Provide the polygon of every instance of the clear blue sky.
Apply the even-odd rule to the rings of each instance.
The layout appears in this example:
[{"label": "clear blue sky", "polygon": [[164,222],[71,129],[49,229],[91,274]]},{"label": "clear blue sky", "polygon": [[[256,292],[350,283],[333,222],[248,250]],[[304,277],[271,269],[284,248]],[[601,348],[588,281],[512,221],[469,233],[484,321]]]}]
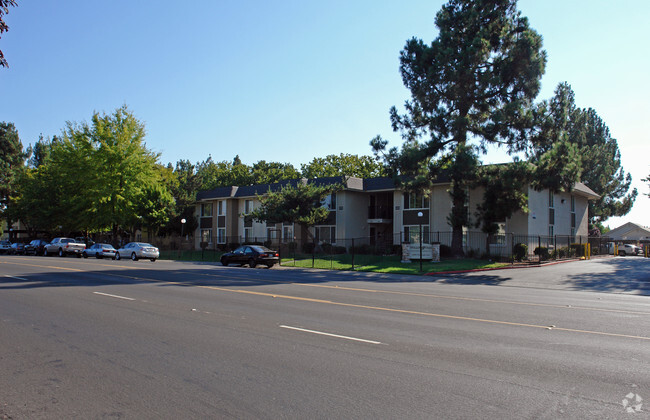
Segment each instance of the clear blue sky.
[{"label": "clear blue sky", "polygon": [[[127,1],[101,2],[82,0],[46,1],[22,0],[4,18],[10,29],[0,40],[0,45],[11,67],[0,71],[0,120],[14,122],[25,146],[36,141],[40,133],[47,137],[59,134],[67,121],[89,121],[93,111],[109,113],[125,103],[147,125],[147,147],[161,153],[161,162],[201,161],[211,155],[214,160],[231,160],[237,154],[248,165],[263,159],[299,165],[332,153],[371,154],[368,141],[379,133],[397,146],[401,140],[390,128],[388,112],[391,105],[401,105],[409,96],[398,73],[399,53],[408,38],[415,36],[428,43],[438,35],[433,20],[444,1],[269,1]],[[568,81],[574,89],[578,106],[594,108],[608,125],[620,148],[625,170],[631,172],[640,193],[650,191],[648,185],[639,181],[650,173],[650,108],[648,26],[650,19],[650,3],[646,0],[519,0],[519,8],[542,37],[549,58],[539,100],[551,97],[558,82]],[[608,220],[612,228],[628,221],[650,226],[650,198],[641,194],[629,216]],[[492,152],[484,161],[507,161],[504,153]]]}]

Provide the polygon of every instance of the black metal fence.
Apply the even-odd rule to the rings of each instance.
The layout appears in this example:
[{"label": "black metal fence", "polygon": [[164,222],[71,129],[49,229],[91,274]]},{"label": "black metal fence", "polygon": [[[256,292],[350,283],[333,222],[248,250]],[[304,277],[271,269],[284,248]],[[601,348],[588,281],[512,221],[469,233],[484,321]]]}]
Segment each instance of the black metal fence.
[{"label": "black metal fence", "polygon": [[[258,244],[279,251],[283,264],[322,268],[333,268],[350,267],[398,262],[402,260],[402,244],[419,243],[421,238],[424,244],[440,244],[440,255],[442,259],[451,257],[452,232],[438,232],[408,233],[401,232],[393,235],[350,238],[336,238],[329,242],[308,240],[296,241],[262,237],[227,237],[222,244],[204,243],[202,249],[195,249],[192,239],[178,238],[161,249],[161,258],[168,258],[201,261],[218,261],[223,252],[231,251],[244,244]],[[570,259],[615,253],[614,242],[608,237],[597,237],[558,235],[553,236],[505,234],[497,235],[488,235],[482,232],[468,232],[462,234],[462,249],[466,258],[472,258],[522,264],[534,264],[546,261]]]}]

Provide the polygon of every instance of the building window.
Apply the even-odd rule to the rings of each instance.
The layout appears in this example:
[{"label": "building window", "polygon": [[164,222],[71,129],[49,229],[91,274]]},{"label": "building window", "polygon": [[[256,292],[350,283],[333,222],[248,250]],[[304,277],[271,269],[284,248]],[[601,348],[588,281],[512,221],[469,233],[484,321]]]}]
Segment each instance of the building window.
[{"label": "building window", "polygon": [[247,242],[252,240],[252,227],[245,227],[244,230],[244,241]]},{"label": "building window", "polygon": [[550,224],[548,232],[549,236],[549,237],[553,237],[554,235],[554,227],[555,226],[551,225]]},{"label": "building window", "polygon": [[573,195],[571,195],[571,212],[575,212],[575,196]]},{"label": "building window", "polygon": [[420,225],[412,225],[408,226],[404,226],[404,238],[406,242],[413,243],[420,243],[420,237],[422,237],[422,243],[430,243],[430,232],[429,225],[422,225],[422,235],[420,233]]},{"label": "building window", "polygon": [[316,242],[323,243],[336,244],[336,230],[335,226],[315,226],[315,238]]},{"label": "building window", "polygon": [[278,237],[279,230],[273,227],[269,227],[268,229],[267,227],[267,240],[274,242],[277,241]]},{"label": "building window", "polygon": [[212,229],[202,229],[201,232],[201,242],[210,243],[212,243]]},{"label": "building window", "polygon": [[212,211],[213,207],[212,203],[202,203],[201,206],[201,216],[204,217],[210,217],[213,215]]},{"label": "building window", "polygon": [[244,214],[248,215],[249,214],[252,212],[253,208],[253,201],[251,200],[245,200],[244,203]]},{"label": "building window", "polygon": [[427,195],[420,193],[409,193],[405,195],[404,209],[429,209],[429,198]]},{"label": "building window", "polygon": [[293,226],[291,225],[283,225],[282,230],[282,238],[285,242],[288,241],[290,242],[294,240],[293,233]]},{"label": "building window", "polygon": [[554,196],[553,192],[549,190],[549,207],[552,208],[554,207]]},{"label": "building window", "polygon": [[221,200],[217,202],[217,212],[218,216],[222,216],[225,215],[225,201]]},{"label": "building window", "polygon": [[218,228],[217,231],[217,243],[220,244],[225,244],[226,242],[226,229],[224,228]]},{"label": "building window", "polygon": [[330,210],[336,210],[336,193],[334,192],[322,199],[321,203],[322,207],[326,207]]}]

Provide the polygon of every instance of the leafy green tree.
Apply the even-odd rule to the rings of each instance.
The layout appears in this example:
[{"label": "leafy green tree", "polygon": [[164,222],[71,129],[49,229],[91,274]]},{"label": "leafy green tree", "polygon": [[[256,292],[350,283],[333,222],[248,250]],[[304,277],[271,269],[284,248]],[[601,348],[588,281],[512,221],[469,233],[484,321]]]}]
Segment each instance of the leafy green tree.
[{"label": "leafy green tree", "polygon": [[395,107],[390,110],[393,129],[402,133],[404,141],[401,151],[394,147],[386,152],[387,142],[379,137],[372,140],[371,144],[376,154],[382,154],[392,173],[406,175],[404,184],[407,189],[425,190],[442,170],[447,170],[451,179],[452,212],[449,218],[452,228],[452,252],[456,255],[462,254],[462,231],[469,221],[464,210],[467,189],[476,177],[479,165],[478,155],[485,152],[489,144],[506,146],[508,152],[518,152],[525,148],[528,132],[533,123],[532,102],[540,89],[540,80],[545,68],[546,55],[542,48],[542,37],[528,25],[528,20],[516,10],[516,0],[450,0],[436,15],[435,23],[439,30],[439,36],[429,45],[415,38],[408,41],[400,56],[400,68],[404,84],[411,92],[411,98],[405,105],[407,113],[401,116]]},{"label": "leafy green tree", "polygon": [[28,166],[33,168],[37,168],[43,164],[49,157],[51,153],[52,147],[58,143],[59,139],[56,135],[50,140],[49,138],[45,139],[42,134],[33,146],[30,145],[27,150],[27,153],[29,157]]},{"label": "leafy green tree", "polygon": [[50,143],[41,141],[43,153],[23,179],[22,194],[19,204],[23,217],[33,226],[40,229],[58,230],[60,226],[63,231],[69,233],[80,231],[91,232],[112,230],[115,238],[119,231],[131,229],[136,226],[154,227],[166,221],[171,211],[173,198],[167,189],[169,174],[158,162],[158,155],[148,150],[144,142],[144,124],[137,120],[127,107],[123,106],[110,114],[94,114],[90,123],[67,123],[61,137]]},{"label": "leafy green tree", "polygon": [[[10,28],[6,24],[3,19],[3,15],[9,13],[9,7],[16,7],[18,3],[14,0],[0,0],[0,35],[8,30]],[[0,67],[8,67],[8,64],[1,50],[0,51]]]},{"label": "leafy green tree", "polygon": [[589,216],[591,225],[597,225],[612,216],[623,216],[630,211],[637,195],[636,189],[630,190],[632,178],[629,173],[625,173],[621,165],[620,153],[616,139],[612,138],[608,127],[593,109],[580,109],[575,104],[575,95],[569,84],[565,82],[559,84],[555,91],[555,96],[549,101],[544,101],[540,106],[541,124],[537,135],[532,135],[530,161],[536,165],[532,184],[539,189],[548,188],[555,191],[559,190],[570,191],[575,181],[582,181],[602,197],[589,203]]},{"label": "leafy green tree", "polygon": [[[162,229],[160,233],[167,234],[174,233],[180,235],[182,230],[181,225],[181,219],[186,219],[185,232],[191,234],[198,226],[197,218],[194,216],[195,208],[196,193],[201,190],[203,184],[202,179],[197,170],[197,165],[192,164],[189,160],[178,160],[173,170],[172,175],[168,180],[167,185],[175,201],[173,213],[169,220]],[[167,169],[172,170],[171,162]]]},{"label": "leafy green tree", "polygon": [[575,106],[574,94],[568,84],[559,84],[552,99],[547,101],[543,101],[535,108],[536,129],[531,133],[530,142],[532,153],[529,152],[529,161],[534,164],[531,175],[531,185],[538,190],[547,189],[555,192],[571,190],[575,182],[580,180],[582,169],[582,159],[579,146],[571,139],[575,121],[578,111]]},{"label": "leafy green tree", "polygon": [[174,211],[174,198],[164,182],[146,184],[141,190],[135,201],[136,205],[131,220],[133,226],[132,231],[143,228],[147,228],[149,234],[157,234],[160,227],[168,222]]},{"label": "leafy green tree", "polygon": [[386,175],[384,166],[371,156],[361,156],[342,153],[338,155],[329,155],[323,158],[314,158],[310,163],[301,165],[302,176],[309,179],[324,177],[345,176],[353,176],[363,178],[381,177]]},{"label": "leafy green tree", "polygon": [[[202,189],[211,189],[219,187],[237,185],[249,185],[253,183],[249,168],[245,165],[240,163],[235,164],[227,161],[214,162],[210,156],[205,161],[197,164],[197,172],[199,176],[203,181]],[[235,162],[239,159],[236,157]]]},{"label": "leafy green tree", "polygon": [[94,169],[94,176],[88,183],[92,188],[96,211],[95,227],[100,228],[111,227],[115,235],[120,226],[128,226],[131,218],[140,205],[139,200],[146,188],[152,188],[161,183],[161,176],[157,163],[159,156],[146,148],[144,124],[137,120],[125,105],[109,115],[95,113],[92,118],[91,125],[83,124],[80,131],[69,125],[66,137],[84,136],[91,139],[94,150],[91,161]]},{"label": "leafy green tree", "polygon": [[236,155],[232,162],[226,161],[214,162],[210,156],[203,162],[197,163],[196,168],[197,173],[202,182],[202,189],[210,189],[218,187],[230,186],[274,183],[283,180],[300,178],[300,173],[292,165],[287,163],[267,162],[262,160],[251,166],[242,163],[240,157]]},{"label": "leafy green tree", "polygon": [[258,197],[262,204],[251,212],[250,217],[259,222],[280,222],[295,223],[302,227],[302,230],[307,232],[308,236],[313,240],[313,235],[308,228],[326,221],[330,213],[327,207],[322,206],[323,198],[342,187],[338,185],[332,185],[322,186],[300,181],[294,186],[288,185],[276,192],[270,191],[266,194]]},{"label": "leafy green tree", "polygon": [[576,132],[572,141],[579,145],[583,163],[582,180],[587,185],[595,192],[600,195],[599,199],[589,202],[589,219],[592,224],[602,223],[610,217],[627,215],[632,208],[637,196],[636,187],[630,190],[632,181],[631,174],[625,172],[622,166],[620,153],[616,139],[612,138],[608,127],[592,108],[581,110],[581,118],[576,126]]},{"label": "leafy green tree", "polygon": [[300,178],[300,172],[292,165],[288,163],[270,162],[266,162],[264,159],[252,165],[251,172],[254,184],[269,184],[278,182],[283,180],[296,179]]},{"label": "leafy green tree", "polygon": [[500,165],[487,165],[480,168],[478,184],[484,188],[484,198],[482,203],[477,206],[477,214],[478,226],[489,235],[497,234],[498,229],[498,223],[503,222],[518,210],[527,211],[528,199],[526,183],[522,183],[522,179],[528,179],[531,173],[530,164],[526,162],[517,161],[512,163]]},{"label": "leafy green tree", "polygon": [[[24,169],[24,163],[27,156],[23,151],[23,147],[16,129],[13,123],[0,122],[0,212],[5,218],[9,215],[6,211],[12,199],[16,192],[17,187],[16,182],[20,174]],[[8,225],[11,225],[11,220],[7,219]]]}]

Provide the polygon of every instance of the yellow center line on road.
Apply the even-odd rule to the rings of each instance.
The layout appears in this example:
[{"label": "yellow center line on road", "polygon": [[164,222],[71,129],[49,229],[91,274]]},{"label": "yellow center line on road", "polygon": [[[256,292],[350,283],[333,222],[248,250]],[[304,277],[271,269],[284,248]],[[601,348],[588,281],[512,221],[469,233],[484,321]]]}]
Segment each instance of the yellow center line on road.
[{"label": "yellow center line on road", "polygon": [[[650,337],[588,330],[565,328],[554,326],[541,325],[477,318],[427,312],[357,304],[310,298],[238,289],[231,289],[223,287],[203,285],[192,285],[195,287],[232,293],[251,295],[314,303],[318,303],[346,307],[412,315],[424,316],[492,324],[523,327],[549,330],[605,336],[646,340],[650,341]],[[118,277],[133,279],[150,282],[187,286],[187,283],[178,282],[122,275],[118,274],[98,272],[104,275]]]},{"label": "yellow center line on road", "polygon": [[43,265],[29,264],[19,263],[13,262],[1,261],[0,264],[16,265],[33,267],[44,268],[57,269],[71,271],[80,272],[84,272],[88,270],[79,269],[54,266]]},{"label": "yellow center line on road", "polygon": [[486,323],[503,325],[524,327],[551,330],[599,335],[607,336],[650,340],[650,337],[585,330],[565,328],[514,322],[484,319],[478,318],[449,315],[418,311],[407,310],[355,304],[308,298],[297,297],[288,295],[283,295],[236,289],[230,289],[213,286],[203,286],[199,285],[197,287],[230,292],[277,298],[302,301],[314,302],[353,308],[367,309],[390,312],[405,314],[426,316],[442,318]]},{"label": "yellow center line on road", "polygon": [[[426,297],[442,299],[469,301],[504,304],[553,308],[582,310],[602,312],[643,315],[650,315],[650,312],[609,309],[569,305],[547,304],[494,299],[476,298],[430,294],[423,293],[391,291],[375,289],[360,288],[356,288],[344,286],[338,286],[293,282],[288,282],[260,279],[254,281],[276,284],[288,284],[300,286],[362,292],[399,295],[407,296]],[[195,273],[199,275],[215,277],[227,277],[229,276],[201,273]]]}]

